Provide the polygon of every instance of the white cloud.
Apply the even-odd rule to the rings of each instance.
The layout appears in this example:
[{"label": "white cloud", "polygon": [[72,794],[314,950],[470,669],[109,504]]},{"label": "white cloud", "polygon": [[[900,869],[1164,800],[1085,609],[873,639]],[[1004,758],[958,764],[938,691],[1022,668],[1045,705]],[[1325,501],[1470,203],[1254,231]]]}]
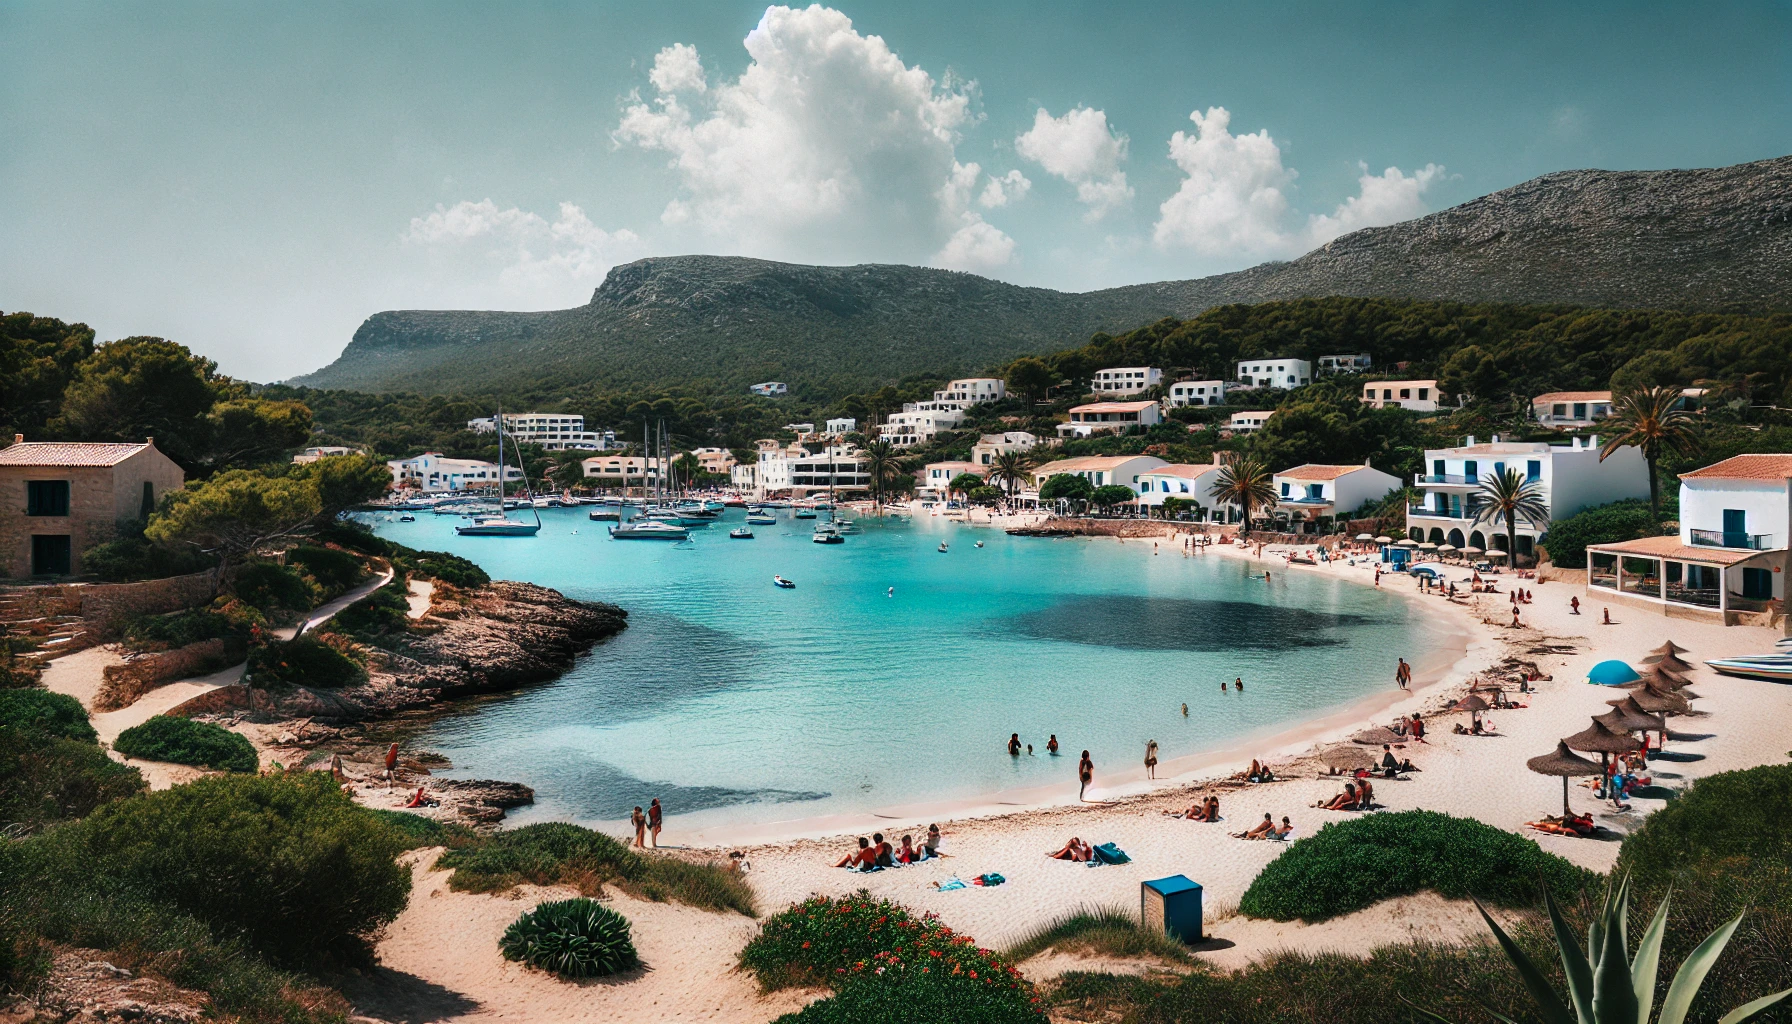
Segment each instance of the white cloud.
[{"label": "white cloud", "polygon": [[[955,148],[962,131],[974,121],[969,90],[905,64],[879,36],[857,33],[847,15],[818,5],[799,10],[773,5],[743,41],[751,62],[736,80],[709,83],[700,93],[701,65],[696,49],[681,45],[662,50],[649,77],[654,96],[628,100],[612,137],[618,145],[667,154],[681,191],[662,213],[663,223],[692,227],[725,245],[773,257],[820,261],[946,258],[942,245],[950,242],[955,257],[975,252],[987,259],[996,252],[975,214],[966,215],[980,167],[957,162]],[[1006,198],[1019,183],[1006,178],[998,194]]]},{"label": "white cloud", "polygon": [[412,219],[404,241],[429,248],[436,257],[448,263],[473,263],[468,272],[483,277],[495,265],[500,295],[533,305],[571,305],[580,302],[614,264],[640,256],[639,237],[625,228],[610,232],[595,225],[578,205],[563,201],[554,222],[516,207],[501,209],[489,198],[478,202],[462,201],[451,206],[438,205],[433,212]]},{"label": "white cloud", "polygon": [[661,50],[656,56],[649,78],[654,87],[660,92],[669,94],[684,91],[703,93],[707,88],[705,73],[695,46],[676,44]]},{"label": "white cloud", "polygon": [[1426,214],[1422,196],[1431,183],[1443,176],[1442,168],[1432,163],[1408,176],[1392,166],[1380,175],[1371,175],[1364,164],[1358,191],[1329,214],[1310,214],[1303,229],[1291,226],[1294,216],[1290,194],[1299,173],[1283,165],[1280,147],[1266,130],[1236,136],[1229,131],[1230,113],[1222,106],[1192,113],[1194,133],[1176,132],[1169,141],[1169,155],[1185,175],[1177,192],[1161,205],[1153,239],[1160,248],[1191,250],[1201,256],[1292,257],[1358,228],[1386,225]]},{"label": "white cloud", "polygon": [[1317,214],[1309,216],[1306,239],[1310,245],[1321,245],[1349,232],[1366,227],[1387,225],[1421,216],[1428,212],[1421,196],[1432,182],[1443,176],[1443,168],[1434,164],[1428,164],[1407,177],[1396,167],[1389,167],[1379,176],[1370,174],[1364,164],[1359,179],[1359,194],[1348,199],[1329,215]]},{"label": "white cloud", "polygon": [[1007,265],[1012,259],[1015,248],[1015,241],[1003,232],[974,215],[967,215],[967,222],[948,239],[933,261],[934,265],[942,268],[980,273],[989,273]]},{"label": "white cloud", "polygon": [[1044,108],[1037,109],[1033,127],[1015,138],[1016,151],[1023,157],[1034,161],[1049,173],[1076,186],[1079,200],[1090,208],[1084,219],[1093,221],[1129,201],[1134,193],[1119,165],[1126,159],[1129,140],[1125,134],[1113,132],[1108,125],[1105,111],[1078,106],[1061,117],[1054,117]]},{"label": "white cloud", "polygon": [[1031,182],[1019,169],[1012,169],[1002,176],[991,176],[978,202],[981,206],[991,209],[1000,208],[1023,198],[1031,188]]}]

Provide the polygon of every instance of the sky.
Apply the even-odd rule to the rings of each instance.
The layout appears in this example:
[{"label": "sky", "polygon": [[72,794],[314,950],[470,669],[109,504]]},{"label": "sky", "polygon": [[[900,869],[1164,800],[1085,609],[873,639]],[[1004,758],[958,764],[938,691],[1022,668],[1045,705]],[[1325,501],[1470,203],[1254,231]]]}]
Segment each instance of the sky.
[{"label": "sky", "polygon": [[371,313],[406,308],[556,309],[585,303],[611,266],[649,256],[712,252],[805,263],[930,265],[1068,291],[1194,277],[1295,257],[1347,231],[1421,216],[1557,169],[1715,167],[1792,153],[1792,4],[1041,3],[916,0],[789,8],[720,0],[667,3],[103,3],[0,0],[0,307],[90,323],[103,339],[149,334],[181,341],[245,380],[280,380],[327,364]]}]

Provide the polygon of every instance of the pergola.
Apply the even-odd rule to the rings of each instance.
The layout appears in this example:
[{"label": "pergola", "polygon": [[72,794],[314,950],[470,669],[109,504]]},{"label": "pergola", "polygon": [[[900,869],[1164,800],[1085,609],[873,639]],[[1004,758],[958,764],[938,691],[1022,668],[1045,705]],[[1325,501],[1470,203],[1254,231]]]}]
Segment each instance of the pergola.
[{"label": "pergola", "polygon": [[1617,543],[1587,546],[1589,591],[1604,590],[1668,606],[1702,609],[1725,615],[1733,611],[1767,611],[1772,597],[1747,594],[1745,569],[1772,571],[1784,561],[1785,549],[1762,550],[1682,544],[1677,536],[1643,538]]}]

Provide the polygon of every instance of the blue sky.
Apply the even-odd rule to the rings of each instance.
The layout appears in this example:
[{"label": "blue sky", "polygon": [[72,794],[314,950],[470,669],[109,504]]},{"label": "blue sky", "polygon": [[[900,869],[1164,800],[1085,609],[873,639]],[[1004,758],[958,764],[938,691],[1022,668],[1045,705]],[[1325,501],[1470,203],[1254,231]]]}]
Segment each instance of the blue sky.
[{"label": "blue sky", "polygon": [[1356,227],[1408,219],[1559,169],[1716,166],[1792,153],[1792,5],[1776,4],[1202,4],[842,3],[833,8],[767,8],[763,3],[463,4],[0,3],[0,307],[88,321],[106,338],[146,332],[180,339],[247,379],[280,379],[328,362],[367,315],[385,308],[559,308],[584,302],[610,266],[644,256],[708,251],[805,262],[930,264],[1068,290],[1205,275],[1292,256]]}]

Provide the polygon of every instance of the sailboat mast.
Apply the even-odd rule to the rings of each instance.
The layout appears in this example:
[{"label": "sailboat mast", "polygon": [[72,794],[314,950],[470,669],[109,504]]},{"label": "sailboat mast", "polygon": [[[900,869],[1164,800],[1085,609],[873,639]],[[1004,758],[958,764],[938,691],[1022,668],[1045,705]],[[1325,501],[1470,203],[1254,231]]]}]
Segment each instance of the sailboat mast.
[{"label": "sailboat mast", "polygon": [[498,407],[494,420],[498,440],[497,465],[499,513],[504,513],[503,505],[505,494],[504,449],[503,442],[504,436],[501,407]]}]

